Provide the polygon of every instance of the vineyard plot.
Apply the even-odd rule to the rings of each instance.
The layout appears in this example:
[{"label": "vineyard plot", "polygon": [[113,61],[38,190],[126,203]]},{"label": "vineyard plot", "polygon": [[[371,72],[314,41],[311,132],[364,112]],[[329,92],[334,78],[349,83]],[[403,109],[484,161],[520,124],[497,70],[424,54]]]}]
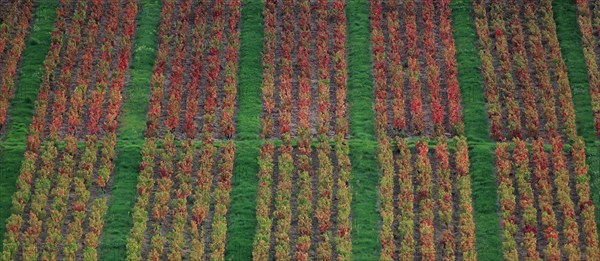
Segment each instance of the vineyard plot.
[{"label": "vineyard plot", "polygon": [[[413,0],[401,1],[386,1],[370,0],[374,88],[375,92],[374,103],[379,152],[378,159],[382,174],[379,185],[379,210],[381,217],[380,238],[382,260],[408,260],[419,259],[430,260],[453,259],[476,260],[474,225],[470,184],[468,151],[466,139],[462,137],[464,130],[462,115],[460,91],[457,76],[456,54],[451,17],[450,1]],[[438,137],[436,147],[430,151],[428,139],[419,140],[413,152],[409,147],[408,141],[403,137]],[[450,151],[446,139],[457,135],[454,155]]]},{"label": "vineyard plot", "polygon": [[390,1],[371,0],[372,51],[373,55],[373,74],[375,90],[375,109],[378,135],[402,136],[400,137],[425,135],[436,136],[462,134],[463,130],[460,93],[457,76],[456,52],[452,32],[450,1],[417,1],[413,0],[403,1],[394,0]]},{"label": "vineyard plot", "polygon": [[125,2],[112,0],[107,2],[97,1],[88,4],[69,1],[61,1],[50,48],[45,60],[43,74],[33,119],[30,129],[29,145],[44,139],[74,136],[81,139],[89,135],[102,135],[115,132],[122,99],[121,93],[125,85],[125,75],[131,52],[130,41],[117,41],[125,36],[129,38],[133,35],[135,27],[133,23],[125,23],[120,14],[135,15],[134,11],[122,7]]},{"label": "vineyard plot", "polygon": [[[231,139],[235,133],[234,119],[237,90],[237,67],[239,47],[239,24],[241,4],[239,0],[198,0],[170,0],[163,2],[159,31],[159,44],[151,84],[150,108],[147,117],[147,126],[137,187],[137,200],[133,210],[133,224],[127,242],[127,259],[132,260],[206,260],[224,260],[227,235],[227,218],[235,151],[235,145]],[[197,137],[202,140],[198,148]]]},{"label": "vineyard plot", "polygon": [[347,144],[337,144],[333,149],[329,143],[320,143],[316,148],[306,150],[284,145],[276,148],[270,143],[262,147],[259,162],[260,166],[259,179],[259,194],[257,208],[258,225],[253,254],[254,260],[286,260],[290,259],[300,260],[317,259],[330,260],[338,258],[345,259],[350,256],[350,224],[349,217],[351,197],[349,193],[350,165]]},{"label": "vineyard plot", "polygon": [[315,136],[325,138],[335,134],[345,136],[347,132],[346,91],[346,83],[347,79],[345,45],[346,37],[344,5],[343,1],[300,1],[290,2],[269,0],[265,2],[264,16],[265,32],[263,58],[263,100],[262,137],[267,138],[275,138],[290,139],[294,137],[309,139]]},{"label": "vineyard plot", "polygon": [[[317,1],[301,0],[293,2],[267,0],[263,9],[264,22],[263,79],[262,92],[263,96],[262,137],[264,141],[259,159],[258,190],[256,212],[258,223],[253,252],[253,260],[270,260],[349,259],[351,255],[351,241],[350,204],[352,196],[349,190],[350,168],[348,143],[345,139],[348,132],[346,93],[347,89],[345,0],[321,0]],[[276,147],[273,139],[281,139],[282,144]],[[316,145],[311,145],[316,136]]]},{"label": "vineyard plot", "polygon": [[556,32],[556,26],[553,18],[552,1],[513,0],[507,1],[494,0],[490,1],[476,0],[474,4],[476,28],[480,47],[481,67],[485,88],[491,137],[497,141],[516,137],[521,138],[554,137],[558,136],[571,140],[576,138],[575,116],[570,85],[568,80],[567,69],[561,54]]},{"label": "vineyard plot", "polygon": [[192,139],[202,136],[203,140],[217,138],[231,138],[235,133],[234,118],[237,90],[237,64],[239,45],[239,4],[235,1],[165,1],[163,9],[161,23],[159,27],[159,47],[151,84],[151,94],[146,136],[154,137],[171,131],[179,139],[186,138]]},{"label": "vineyard plot", "polygon": [[[159,141],[151,139],[146,142],[142,153],[143,160],[140,167],[140,174],[137,188],[138,194],[137,202],[133,210],[134,223],[127,245],[129,260],[159,260],[167,258],[176,260],[186,257],[192,260],[203,260],[207,257],[223,258],[227,224],[226,220],[231,184],[235,147],[231,141],[218,148],[211,144],[202,145],[200,149],[196,149],[192,140],[176,146],[173,135],[168,134],[165,138]],[[156,146],[160,141],[161,149]]]},{"label": "vineyard plot", "polygon": [[581,260],[596,260],[600,257],[597,228],[594,216],[594,205],[591,200],[588,170],[583,142],[577,139],[567,155],[564,150],[561,138],[552,138],[551,143],[552,151],[546,152],[542,139],[535,140],[530,150],[524,141],[515,138],[512,154],[509,143],[499,143],[496,150],[499,209],[502,222],[503,248],[504,258],[508,260],[531,259],[558,260],[562,259]]},{"label": "vineyard plot", "polygon": [[0,13],[1,18],[0,23],[0,133],[2,133],[4,125],[6,126],[10,101],[14,95],[18,64],[20,60],[21,54],[25,46],[26,37],[29,31],[33,5],[31,0],[21,0],[19,1],[9,1],[1,6],[6,12]]},{"label": "vineyard plot", "polygon": [[414,149],[409,148],[407,141],[399,138],[395,145],[385,141],[380,144],[379,159],[382,171],[382,175],[379,188],[380,198],[380,209],[382,220],[380,239],[382,248],[381,260],[412,260],[419,257],[425,260],[450,259],[476,260],[475,239],[475,228],[471,198],[471,178],[469,174],[469,163],[467,143],[463,138],[455,140],[456,151],[452,152],[445,141],[441,140],[431,150],[427,140],[418,141]]},{"label": "vineyard plot", "polygon": [[3,245],[3,258],[10,259],[97,259],[97,247],[103,228],[108,199],[114,160],[116,156],[116,126],[122,100],[121,92],[124,86],[130,58],[137,11],[137,2],[128,0],[94,1],[76,1],[64,0],[59,3],[50,49],[46,57],[39,93],[27,139],[27,148],[17,182],[17,191],[13,196],[12,214],[6,222],[7,229]]},{"label": "vineyard plot", "polygon": [[579,27],[582,37],[584,58],[586,63],[589,77],[589,83],[592,105],[592,109],[594,117],[594,123],[596,135],[600,137],[600,72],[598,68],[598,55],[600,52],[600,48],[598,48],[598,40],[600,29],[600,1],[583,0],[576,1],[578,12],[578,17]]}]

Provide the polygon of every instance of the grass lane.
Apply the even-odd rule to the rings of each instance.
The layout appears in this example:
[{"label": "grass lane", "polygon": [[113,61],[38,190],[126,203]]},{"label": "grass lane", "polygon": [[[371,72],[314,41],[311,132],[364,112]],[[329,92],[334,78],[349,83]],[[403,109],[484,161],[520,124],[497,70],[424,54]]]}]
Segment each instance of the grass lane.
[{"label": "grass lane", "polygon": [[472,182],[472,194],[476,232],[476,247],[478,254],[478,259],[485,260],[501,260],[502,254],[500,236],[500,222],[498,214],[494,154],[495,143],[490,139],[486,106],[485,101],[485,92],[480,69],[481,63],[478,47],[478,42],[472,12],[472,0],[455,0],[451,2],[453,22],[455,31],[454,36],[456,43],[458,67],[463,109],[463,116],[465,124],[465,134],[468,138],[470,159],[471,164],[470,171]]},{"label": "grass lane", "polygon": [[256,0],[250,0],[243,3],[241,12],[240,31],[240,43],[238,85],[238,108],[236,118],[236,152],[232,184],[231,203],[228,215],[228,225],[226,253],[226,260],[250,260],[252,256],[253,243],[256,226],[256,219],[257,175],[259,167],[257,161],[261,144],[259,140],[260,124],[260,116],[262,112],[262,65],[261,56],[263,45],[263,29],[262,20],[263,2]]},{"label": "grass lane", "polygon": [[238,141],[236,144],[236,151],[233,180],[232,185],[230,209],[228,215],[228,225],[226,255],[226,260],[251,260],[252,256],[253,242],[256,229],[256,215],[257,175],[259,168],[257,160],[259,156],[259,150],[262,142],[252,141]]},{"label": "grass lane", "polygon": [[350,139],[355,140],[375,140],[375,135],[373,101],[373,80],[371,75],[372,65],[370,46],[370,38],[369,5],[368,1],[349,1],[346,6],[346,16],[352,19],[348,19],[347,51],[348,57],[348,92],[350,135]]},{"label": "grass lane", "polygon": [[5,221],[11,213],[11,204],[12,195],[16,190],[15,182],[20,172],[21,163],[23,159],[26,146],[26,140],[28,133],[28,129],[32,119],[34,106],[37,99],[38,91],[40,85],[44,60],[50,46],[50,35],[56,15],[57,1],[35,1],[30,33],[26,40],[26,46],[22,54],[18,77],[15,82],[15,95],[8,112],[9,116],[7,121],[6,132],[0,143],[0,189],[0,250],[4,239],[5,229]]},{"label": "grass lane", "polygon": [[476,232],[476,247],[479,260],[502,260],[502,247],[500,234],[501,232],[498,208],[496,177],[495,172],[496,172],[494,156],[495,150],[495,145],[479,145],[473,146],[469,145],[469,156],[471,164],[470,168],[472,183],[472,194]]},{"label": "grass lane", "polygon": [[372,59],[370,48],[371,41],[369,17],[370,13],[368,1],[349,1],[346,6],[346,15],[348,19],[347,51],[348,55],[348,95],[350,134],[350,158],[352,166],[350,188],[353,194],[351,205],[352,231],[352,258],[358,260],[378,260],[380,251],[379,234],[379,224],[381,219],[377,210],[379,174],[379,168],[376,157],[377,149],[374,120],[373,99]]},{"label": "grass lane", "polygon": [[263,5],[262,1],[256,0],[243,1],[241,13],[240,30],[240,38],[239,69],[238,78],[238,109],[236,119],[237,140],[258,140],[260,129],[260,116],[262,112],[262,62],[261,57],[263,46],[263,32],[262,17]]},{"label": "grass lane", "polygon": [[352,164],[351,189],[353,196],[353,200],[351,204],[352,230],[352,257],[356,260],[378,260],[380,251],[379,234],[379,226],[381,218],[377,209],[378,195],[378,188],[380,172],[376,157],[377,145],[373,142],[350,141],[350,159]]},{"label": "grass lane", "polygon": [[586,143],[591,145],[595,140],[595,134],[594,123],[589,86],[589,78],[583,54],[581,35],[578,25],[576,5],[574,1],[559,0],[553,2],[554,19],[556,24],[557,34],[561,49],[562,56],[568,68],[568,77],[571,88],[576,117],[577,129],[577,134],[585,139]]},{"label": "grass lane", "polygon": [[136,189],[138,169],[141,158],[140,149],[144,141],[144,133],[146,126],[146,113],[148,106],[150,82],[156,55],[157,43],[157,29],[160,18],[161,0],[142,0],[139,7],[133,56],[130,68],[130,78],[124,92],[124,103],[121,113],[117,139],[117,159],[115,163],[114,183],[111,188],[108,212],[105,217],[104,229],[99,248],[100,260],[124,260],[126,253],[126,242],[132,223],[131,210],[134,204],[137,193]]},{"label": "grass lane", "polygon": [[478,42],[472,12],[472,2],[464,0],[454,0],[451,4],[454,27],[454,36],[456,48],[456,56],[458,68],[458,78],[461,91],[463,114],[463,119],[465,123],[465,134],[468,138],[469,142],[491,142],[488,125],[487,111],[484,96],[485,92],[480,69],[481,63],[478,47]]}]

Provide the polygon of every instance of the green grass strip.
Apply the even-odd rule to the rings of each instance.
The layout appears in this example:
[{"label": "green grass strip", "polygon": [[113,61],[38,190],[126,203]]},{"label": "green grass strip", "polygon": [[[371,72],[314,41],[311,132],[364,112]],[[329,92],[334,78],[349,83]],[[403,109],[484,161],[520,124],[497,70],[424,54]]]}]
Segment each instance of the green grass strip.
[{"label": "green grass strip", "polygon": [[12,205],[11,198],[16,189],[15,183],[20,171],[21,162],[23,159],[26,146],[26,139],[33,114],[34,103],[37,99],[38,91],[42,74],[43,62],[50,46],[50,35],[56,15],[55,10],[57,6],[57,1],[35,1],[30,35],[27,40],[26,46],[22,54],[18,77],[15,83],[15,97],[10,104],[7,131],[2,143],[0,154],[0,249],[5,235],[5,221],[11,213],[10,209]]},{"label": "green grass strip", "polygon": [[254,236],[256,228],[256,208],[258,161],[259,151],[261,144],[259,140],[260,126],[260,116],[262,112],[262,64],[261,57],[263,45],[263,2],[256,0],[243,1],[240,25],[240,45],[238,83],[238,108],[236,118],[236,127],[237,131],[236,140],[236,152],[232,183],[231,200],[228,216],[228,225],[226,255],[226,260],[251,260]]},{"label": "green grass strip", "polygon": [[593,116],[589,86],[589,79],[583,53],[581,34],[578,25],[578,17],[575,2],[568,0],[553,1],[554,18],[556,25],[558,38],[561,48],[561,52],[568,69],[568,77],[572,92],[573,100],[576,116],[577,129],[578,135],[583,137],[588,144],[595,141],[595,137],[594,120]]},{"label": "green grass strip", "polygon": [[346,8],[346,15],[348,18],[348,34],[347,38],[348,58],[348,101],[350,109],[350,129],[351,139],[360,140],[375,140],[375,135],[373,101],[373,80],[371,76],[372,66],[370,43],[369,1],[348,1]]},{"label": "green grass strip", "polygon": [[457,53],[456,56],[458,67],[458,78],[461,91],[463,111],[463,116],[465,124],[465,134],[470,142],[490,142],[487,113],[484,94],[485,92],[480,69],[481,63],[478,48],[478,41],[473,18],[471,14],[472,10],[472,1],[468,0],[454,0],[451,4],[454,27],[454,36]]},{"label": "green grass strip", "polygon": [[25,149],[23,148],[3,148],[0,151],[0,214],[0,250],[2,247],[6,228],[5,224],[6,220],[12,212],[11,210],[12,206],[12,196],[16,189],[16,180],[20,172],[19,172]]},{"label": "green grass strip", "polygon": [[589,167],[588,173],[590,177],[590,184],[591,198],[595,206],[595,217],[597,229],[600,237],[600,144],[596,143],[597,144],[590,144],[586,146],[586,155],[587,163]]},{"label": "green grass strip", "polygon": [[262,111],[262,62],[261,57],[263,46],[263,28],[262,19],[263,5],[262,1],[256,0],[243,1],[241,13],[240,30],[241,28],[240,39],[239,69],[238,80],[238,109],[236,118],[237,140],[258,140],[260,131],[260,118]]},{"label": "green grass strip", "polygon": [[43,63],[48,52],[51,40],[50,36],[56,16],[56,11],[57,5],[56,1],[34,1],[34,12],[31,24],[31,31],[21,58],[21,63],[18,72],[18,77],[15,82],[15,94],[8,112],[9,116],[8,119],[7,132],[2,140],[4,144],[11,146],[25,146],[28,129],[32,119],[35,103],[37,99],[39,88],[43,74]]},{"label": "green grass strip", "polygon": [[348,1],[346,8],[346,16],[350,18],[348,22],[347,50],[348,54],[348,98],[350,122],[350,157],[352,166],[351,181],[351,190],[353,194],[353,199],[351,205],[352,229],[352,257],[356,260],[378,260],[380,248],[379,239],[379,225],[380,217],[377,211],[379,171],[376,155],[377,148],[375,135],[373,101],[372,57],[370,48],[371,40],[369,15],[370,17],[369,1]]},{"label": "green grass strip", "polygon": [[378,260],[380,248],[379,237],[379,225],[381,218],[377,210],[379,175],[380,172],[376,157],[377,145],[372,142],[350,141],[350,156],[352,167],[351,186],[351,190],[353,194],[353,200],[351,204],[352,230],[352,256],[354,260]]},{"label": "green grass strip", "polygon": [[576,117],[578,135],[582,136],[586,142],[587,159],[589,167],[590,183],[592,193],[591,197],[595,204],[596,212],[595,216],[599,234],[600,232],[600,146],[596,140],[589,85],[589,77],[584,57],[581,36],[581,32],[578,25],[578,18],[577,7],[573,1],[559,0],[553,2],[554,17],[557,29],[557,34],[561,48],[561,52],[568,69],[568,76],[571,87]]},{"label": "green grass strip", "polygon": [[256,229],[256,207],[257,185],[257,175],[259,168],[257,160],[259,156],[259,150],[262,142],[254,141],[240,141],[236,143],[236,152],[234,170],[232,185],[230,209],[228,215],[228,226],[226,252],[226,260],[252,260],[253,241]]},{"label": "green grass strip", "polygon": [[103,235],[100,244],[100,259],[105,260],[124,260],[126,253],[126,242],[132,223],[130,212],[134,204],[137,193],[136,188],[139,163],[141,161],[140,148],[144,141],[144,132],[146,125],[146,113],[148,106],[150,82],[155,61],[157,45],[157,29],[160,18],[161,0],[142,0],[138,13],[134,52],[130,68],[130,79],[124,94],[125,101],[121,113],[121,123],[118,130],[117,145],[118,157],[116,161],[114,182],[112,186],[108,212],[105,217],[105,223]]},{"label": "green grass strip", "polygon": [[126,244],[130,229],[132,225],[132,220],[130,213],[137,195],[136,187],[139,163],[141,160],[140,149],[137,147],[133,147],[119,148],[115,169],[116,177],[111,192],[111,196],[109,200],[109,208],[105,218],[105,225],[99,247],[99,256],[101,260],[125,260],[126,254]]},{"label": "green grass strip", "polygon": [[463,114],[465,125],[465,134],[468,138],[471,167],[470,172],[472,180],[473,201],[476,232],[476,246],[479,260],[501,260],[502,256],[500,236],[500,223],[498,214],[494,156],[494,144],[490,138],[485,100],[485,92],[480,69],[481,63],[472,11],[472,0],[454,0],[451,4],[454,27],[454,36],[457,52],[458,75],[462,98]]},{"label": "green grass strip", "polygon": [[474,146],[470,145],[469,154],[471,164],[470,168],[470,172],[472,180],[472,194],[476,232],[476,247],[479,260],[502,260],[502,246],[500,236],[500,222],[498,210],[497,187],[495,173],[495,162],[494,158],[495,148],[493,145],[480,145]]}]

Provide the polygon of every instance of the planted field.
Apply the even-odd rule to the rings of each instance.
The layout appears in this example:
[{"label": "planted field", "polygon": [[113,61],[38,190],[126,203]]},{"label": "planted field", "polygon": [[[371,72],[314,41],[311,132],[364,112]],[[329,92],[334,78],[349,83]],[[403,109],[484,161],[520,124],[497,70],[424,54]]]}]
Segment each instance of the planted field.
[{"label": "planted field", "polygon": [[[258,223],[254,243],[253,260],[274,260],[349,259],[351,255],[350,193],[349,188],[350,171],[349,150],[345,137],[348,131],[346,96],[346,80],[347,76],[345,47],[346,35],[346,19],[343,11],[345,2],[336,0],[332,1],[322,0],[315,2],[304,0],[289,5],[282,1],[271,0],[265,2],[264,8],[263,95],[262,137],[266,139],[261,149],[259,159],[258,188],[256,212]],[[273,141],[268,139],[279,137],[283,145],[275,146]],[[311,145],[313,137],[317,137],[317,146]],[[297,146],[292,146],[292,141],[297,141]]]},{"label": "planted field", "polygon": [[237,69],[237,58],[239,46],[239,34],[237,26],[239,22],[239,1],[166,1],[163,5],[161,23],[158,29],[159,45],[150,88],[151,94],[146,137],[155,137],[170,131],[178,138],[211,140],[215,138],[230,138],[235,134],[234,119],[236,101]]},{"label": "planted field", "polygon": [[588,71],[590,92],[592,103],[592,110],[594,117],[594,125],[597,136],[600,136],[600,72],[598,69],[598,52],[600,51],[597,44],[600,30],[600,2],[596,1],[588,1],[581,0],[576,1],[578,13],[578,20],[579,28],[581,32],[584,58]]},{"label": "planted field", "polygon": [[404,139],[398,139],[396,144],[381,142],[378,156],[382,171],[379,190],[382,221],[380,238],[381,242],[381,260],[412,260],[416,258],[426,260],[449,259],[476,260],[477,256],[475,245],[475,227],[472,210],[471,189],[471,178],[469,174],[469,161],[467,144],[464,139],[456,139],[455,151],[451,151],[445,141],[441,140],[430,150],[428,140],[418,141],[412,150]]},{"label": "planted field", "polygon": [[347,78],[345,46],[346,42],[345,28],[344,1],[299,1],[293,4],[273,0],[265,2],[264,14],[263,85],[262,89],[263,95],[262,136],[266,138],[280,138],[286,141],[292,137],[309,139],[315,136],[324,138],[335,135],[345,136],[347,132],[346,83]]},{"label": "planted field", "polygon": [[0,132],[6,124],[7,118],[7,114],[10,102],[15,92],[14,84],[18,71],[18,64],[20,60],[21,54],[25,46],[26,37],[29,31],[33,5],[31,0],[24,0],[20,1],[12,1],[3,6],[7,12],[0,13],[2,20],[0,20],[0,112]]},{"label": "planted field", "polygon": [[351,197],[348,185],[350,174],[350,164],[347,144],[335,144],[335,149],[327,143],[321,143],[313,149],[296,148],[286,145],[275,147],[270,142],[262,147],[259,160],[260,170],[258,174],[259,181],[257,211],[258,224],[253,253],[254,260],[311,260],[315,259],[330,260],[338,259],[347,260],[351,255],[351,246],[350,235],[351,227],[349,218]]},{"label": "planted field", "polygon": [[17,191],[12,198],[12,213],[6,222],[2,256],[6,259],[73,259],[77,258],[96,259],[98,242],[102,232],[113,169],[112,161],[116,156],[116,126],[121,104],[121,92],[124,86],[131,52],[131,40],[135,31],[135,17],[137,13],[137,5],[135,1],[75,2],[64,0],[58,6],[50,50],[46,57],[38,99],[27,139],[27,149],[17,181]]},{"label": "planted field", "polygon": [[127,259],[132,260],[153,260],[170,259],[179,260],[185,258],[192,260],[202,260],[208,257],[215,259],[222,259],[224,255],[227,223],[227,213],[235,150],[233,143],[224,144],[222,148],[218,148],[211,144],[203,145],[197,149],[191,140],[177,146],[172,134],[167,134],[165,138],[158,141],[154,139],[147,140],[142,150],[142,160],[137,188],[138,196],[133,212],[134,223],[127,244]]},{"label": "planted field", "polygon": [[[381,170],[379,185],[379,209],[381,217],[380,238],[381,249],[380,260],[411,260],[415,259],[432,260],[440,259],[449,260],[455,259],[476,260],[475,235],[467,143],[465,137],[457,138],[453,145],[456,151],[451,152],[444,136],[461,136],[464,131],[456,57],[451,16],[450,1],[371,1],[371,33],[375,98],[376,127],[379,144],[378,159]],[[407,141],[401,137],[440,136],[431,152],[428,139],[418,140],[412,152]],[[397,137],[393,143],[390,137]]]},{"label": "planted field", "polygon": [[463,133],[460,91],[457,78],[456,52],[452,32],[450,1],[380,1],[372,0],[371,5],[371,25],[372,31],[373,73],[375,93],[375,108],[378,134],[397,135],[402,137],[423,135],[430,136],[454,135]]},{"label": "planted field", "polygon": [[[137,186],[137,198],[133,211],[133,224],[127,242],[127,259],[132,260],[179,260],[183,259],[202,260],[207,258],[219,260],[224,259],[227,230],[227,214],[230,201],[229,197],[235,153],[235,144],[230,140],[216,143],[215,139],[230,138],[236,133],[233,118],[235,112],[239,42],[238,28],[241,5],[239,1],[198,1],[182,0],[164,2],[158,31],[159,43],[151,84],[150,108],[147,117],[146,139],[143,146]],[[195,140],[198,136],[202,141],[199,146]]]},{"label": "planted field", "polygon": [[491,135],[495,140],[509,139],[514,137],[523,138],[552,137],[559,136],[574,140],[577,135],[571,89],[567,76],[567,69],[561,54],[554,21],[551,1],[530,1],[475,1],[474,5],[477,30],[481,50],[482,72],[485,84]]},{"label": "planted field", "polygon": [[482,63],[481,70],[484,80],[489,120],[490,133],[493,139],[502,140],[514,138],[561,137],[572,140],[576,138],[575,113],[573,105],[570,83],[567,77],[567,69],[562,56],[556,32],[551,1],[483,1],[477,0],[474,4],[476,31],[479,38],[480,52]]},{"label": "planted field", "polygon": [[125,78],[131,50],[131,38],[135,32],[135,25],[132,17],[121,18],[120,14],[131,16],[136,14],[136,9],[126,8],[119,1],[83,3],[63,0],[58,10],[50,49],[44,62],[44,70],[33,121],[29,129],[28,146],[34,148],[39,145],[40,140],[61,138],[72,136],[82,139],[88,135],[103,135],[115,132],[122,99],[121,93],[125,84]]},{"label": "planted field", "polygon": [[569,151],[565,152],[560,138],[552,138],[550,151],[546,151],[542,139],[535,140],[530,149],[524,141],[516,139],[512,150],[509,143],[499,143],[496,152],[496,158],[500,215],[502,219],[503,251],[506,260],[531,259],[558,260],[562,259],[579,260],[595,260],[599,258],[598,233],[594,216],[595,207],[591,200],[588,170],[583,141],[577,140]]},{"label": "planted field", "polygon": [[1,260],[477,260],[600,260],[599,233],[600,181],[598,139],[600,131],[600,77],[599,70],[600,0],[384,0],[134,0],[0,0],[0,220]]}]

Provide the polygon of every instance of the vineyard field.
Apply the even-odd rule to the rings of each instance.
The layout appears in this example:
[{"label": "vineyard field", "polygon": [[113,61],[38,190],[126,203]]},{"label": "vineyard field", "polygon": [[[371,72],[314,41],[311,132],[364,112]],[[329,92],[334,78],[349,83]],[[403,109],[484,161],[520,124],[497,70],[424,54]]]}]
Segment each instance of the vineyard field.
[{"label": "vineyard field", "polygon": [[496,160],[498,180],[498,196],[500,201],[503,232],[503,251],[505,259],[528,258],[559,259],[576,259],[593,260],[598,258],[598,233],[594,216],[595,208],[591,200],[588,170],[583,142],[579,140],[575,142],[569,153],[565,153],[559,137],[551,140],[551,151],[546,152],[542,139],[536,140],[529,150],[525,141],[515,140],[512,155],[508,143],[500,143],[496,150]]},{"label": "vineyard field", "polygon": [[88,0],[0,0],[0,260],[258,260],[600,260],[600,57],[600,0]]},{"label": "vineyard field", "polygon": [[496,140],[502,140],[514,138],[562,137],[571,140],[577,137],[574,108],[571,89],[568,79],[567,70],[557,37],[551,1],[529,1],[474,1],[476,31],[479,38],[480,52],[482,63],[481,70],[484,80],[491,136]]},{"label": "vineyard field", "polygon": [[456,151],[451,153],[445,141],[438,142],[430,152],[428,140],[418,141],[412,151],[405,140],[399,139],[395,144],[381,143],[378,157],[382,170],[382,176],[379,189],[381,204],[382,225],[381,230],[381,258],[387,260],[411,260],[415,258],[429,260],[458,258],[464,260],[477,260],[477,254],[474,242],[475,227],[472,210],[471,189],[471,179],[468,174],[470,165],[467,144],[464,139],[458,139],[455,145]]},{"label": "vineyard field", "polygon": [[[122,97],[120,93],[124,85],[131,52],[131,39],[135,32],[136,4],[130,1],[93,2],[88,4],[62,1],[57,8],[51,46],[44,62],[44,72],[27,140],[27,148],[17,181],[17,190],[12,197],[12,215],[7,219],[3,245],[3,258],[36,259],[75,258],[79,256],[92,259],[97,258],[97,247],[103,228],[113,167],[112,161],[116,156],[116,128]],[[103,48],[105,52],[95,52],[95,48]]]}]

